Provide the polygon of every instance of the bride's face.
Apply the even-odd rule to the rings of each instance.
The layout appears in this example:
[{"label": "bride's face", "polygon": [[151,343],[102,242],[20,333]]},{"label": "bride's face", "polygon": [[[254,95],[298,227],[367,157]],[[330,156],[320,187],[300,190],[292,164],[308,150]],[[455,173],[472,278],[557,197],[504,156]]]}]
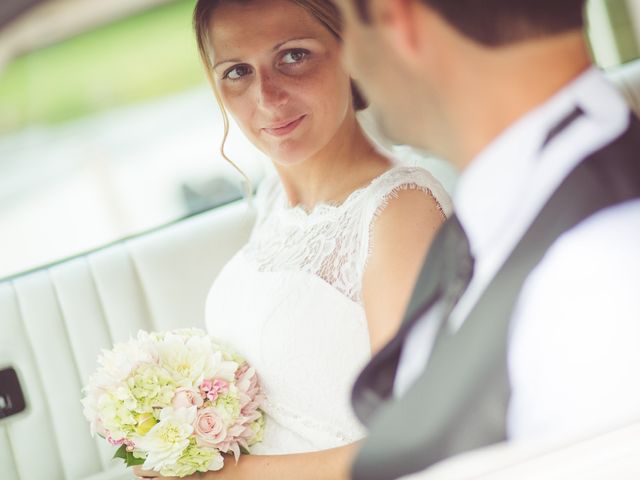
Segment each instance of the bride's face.
[{"label": "bride's face", "polygon": [[257,0],[249,2],[224,2],[214,10],[210,24],[210,37],[214,60],[214,76],[224,104],[251,142],[276,162],[286,166],[308,159],[327,145],[345,123],[348,115],[352,115],[350,81],[340,62],[340,44],[332,33],[303,8],[287,0]]}]

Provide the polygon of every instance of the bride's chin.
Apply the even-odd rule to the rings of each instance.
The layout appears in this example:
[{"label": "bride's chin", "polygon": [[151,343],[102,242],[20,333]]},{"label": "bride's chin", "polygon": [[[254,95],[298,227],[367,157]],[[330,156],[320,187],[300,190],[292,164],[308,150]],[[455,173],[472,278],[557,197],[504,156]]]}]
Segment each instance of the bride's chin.
[{"label": "bride's chin", "polygon": [[269,155],[272,161],[277,164],[283,166],[292,166],[304,163],[309,157],[308,149],[303,148],[299,148],[299,146],[281,146],[276,150],[272,150],[271,154]]}]

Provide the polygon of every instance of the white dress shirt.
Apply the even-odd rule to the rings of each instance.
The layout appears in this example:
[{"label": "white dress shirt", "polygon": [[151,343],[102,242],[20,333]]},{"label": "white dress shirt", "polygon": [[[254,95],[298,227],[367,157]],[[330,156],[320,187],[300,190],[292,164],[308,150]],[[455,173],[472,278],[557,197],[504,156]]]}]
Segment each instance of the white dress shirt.
[{"label": "white dress shirt", "polygon": [[[509,439],[524,439],[582,433],[640,417],[640,203],[639,199],[605,209],[560,237],[525,282],[512,318],[508,356],[508,366],[512,391],[507,421]],[[628,127],[629,111],[625,102],[599,71],[591,68],[550,99],[509,127],[478,156],[462,174],[454,193],[454,208],[469,238],[475,265],[473,280],[450,317],[449,326],[454,331],[460,327],[476,302],[551,195],[562,181],[581,160],[610,143]],[[394,394],[400,398],[425,369],[438,326],[438,314],[434,309],[416,323],[405,341],[394,386]],[[549,131],[578,105],[584,113],[542,149],[543,143]]]}]

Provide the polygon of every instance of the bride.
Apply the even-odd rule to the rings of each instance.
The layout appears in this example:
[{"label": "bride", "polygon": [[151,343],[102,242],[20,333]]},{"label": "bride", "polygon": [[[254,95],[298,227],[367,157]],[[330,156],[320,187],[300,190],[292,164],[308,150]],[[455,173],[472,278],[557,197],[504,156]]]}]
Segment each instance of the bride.
[{"label": "bride", "polygon": [[[351,412],[349,397],[353,379],[375,350],[385,344],[399,324],[428,245],[451,206],[441,186],[425,169],[397,165],[374,148],[356,120],[356,112],[366,105],[341,64],[340,20],[336,9],[329,0],[197,0],[193,19],[201,55],[223,113],[232,115],[250,141],[271,158],[278,175],[263,181],[257,192],[258,217],[249,241],[226,265],[211,288],[205,309],[208,333],[229,343],[257,369],[267,398],[264,406],[267,422],[264,439],[236,464],[229,460],[222,471],[205,474],[209,479],[348,479],[350,460],[364,432]],[[137,468],[136,475],[154,476]]]}]

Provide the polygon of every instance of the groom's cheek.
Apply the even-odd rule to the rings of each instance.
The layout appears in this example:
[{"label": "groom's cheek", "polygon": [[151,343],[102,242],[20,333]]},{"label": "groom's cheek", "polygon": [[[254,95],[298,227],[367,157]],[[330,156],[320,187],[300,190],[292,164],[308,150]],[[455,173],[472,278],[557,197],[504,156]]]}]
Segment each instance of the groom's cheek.
[{"label": "groom's cheek", "polygon": [[[354,34],[354,28],[352,14],[346,8],[342,7],[340,8],[343,19],[343,29],[341,33],[342,37],[341,56],[342,66],[353,75],[352,63],[351,59],[352,59],[354,45],[355,41]],[[336,3],[345,3],[345,0]]]},{"label": "groom's cheek", "polygon": [[344,70],[349,73],[350,76],[355,79],[357,77],[357,73],[354,69],[352,58],[353,54],[352,49],[352,43],[346,35],[342,38],[344,42],[341,49],[341,63]]},{"label": "groom's cheek", "polygon": [[343,34],[343,43],[341,49],[341,60],[343,67],[356,82],[360,84],[360,79],[366,79],[367,62],[366,61],[367,57],[364,44],[366,43],[362,33],[358,31],[357,27],[350,29],[345,27]]}]

